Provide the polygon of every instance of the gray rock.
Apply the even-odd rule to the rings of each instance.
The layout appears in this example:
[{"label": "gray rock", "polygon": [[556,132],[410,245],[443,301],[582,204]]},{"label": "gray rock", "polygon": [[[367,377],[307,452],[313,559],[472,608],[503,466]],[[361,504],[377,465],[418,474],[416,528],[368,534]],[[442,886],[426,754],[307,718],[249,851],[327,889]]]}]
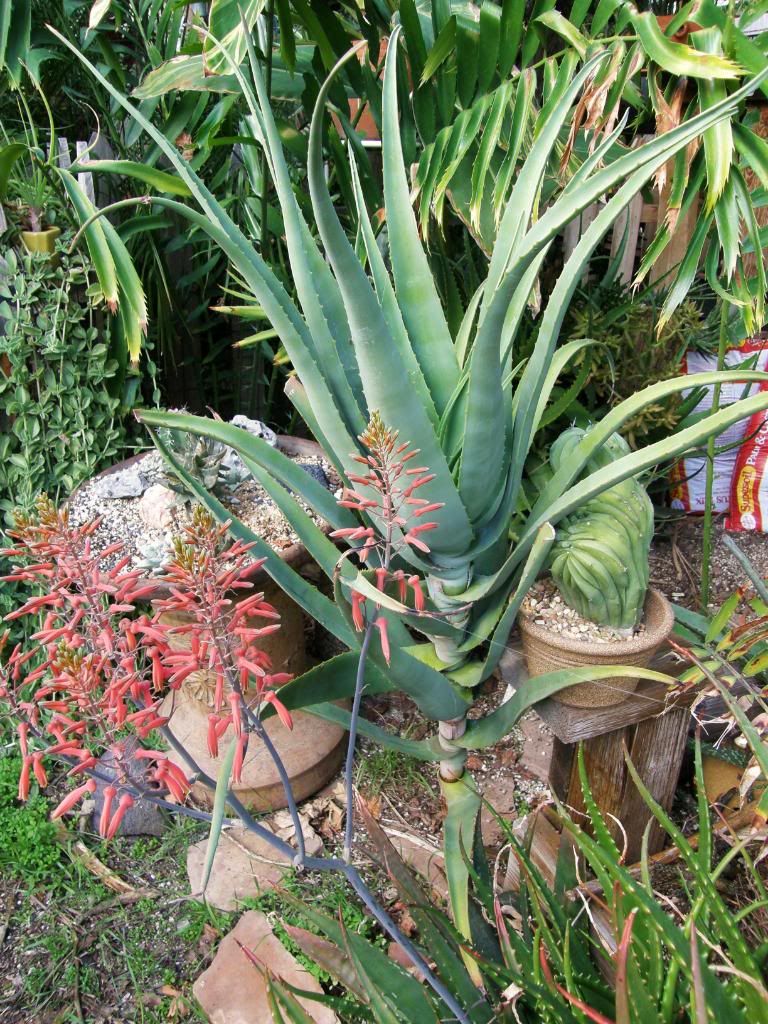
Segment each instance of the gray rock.
[{"label": "gray rock", "polygon": [[329,491],[331,486],[330,482],[321,465],[314,463],[304,463],[298,462],[297,465]]},{"label": "gray rock", "polygon": [[[117,834],[122,836],[139,835],[162,836],[167,828],[166,816],[160,808],[144,800],[137,800],[133,807],[129,808],[121,822]],[[97,780],[97,787],[93,797],[95,806],[92,817],[93,832],[98,832],[99,822],[104,800],[104,793],[107,783]],[[96,769],[113,780],[116,776],[114,756],[108,751],[99,760]]]},{"label": "gray rock", "polygon": [[[221,461],[220,478],[224,479],[229,487],[233,489],[240,483],[250,477],[250,473],[246,468],[239,455],[231,448],[227,449]],[[260,421],[249,418],[243,415],[235,415],[230,423],[265,441],[270,446],[275,447],[277,442],[277,436],[270,428]]]},{"label": "gray rock", "polygon": [[148,481],[137,465],[131,465],[116,472],[110,473],[99,479],[94,489],[100,499],[115,499],[135,497],[141,496],[148,487]]}]

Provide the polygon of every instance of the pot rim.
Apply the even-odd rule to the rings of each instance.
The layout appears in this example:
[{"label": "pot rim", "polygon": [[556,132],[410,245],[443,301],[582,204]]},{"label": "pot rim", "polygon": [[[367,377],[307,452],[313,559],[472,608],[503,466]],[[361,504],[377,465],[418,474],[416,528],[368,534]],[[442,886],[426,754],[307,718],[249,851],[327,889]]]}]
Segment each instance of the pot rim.
[{"label": "pot rim", "polygon": [[660,611],[659,620],[652,629],[646,625],[646,630],[641,636],[599,645],[595,640],[580,640],[558,634],[548,628],[538,625],[521,613],[518,620],[518,624],[521,631],[553,648],[563,651],[582,654],[595,658],[614,661],[619,664],[625,655],[635,655],[656,649],[671,633],[674,627],[674,612],[671,604],[664,594],[654,587],[648,587],[644,608],[647,619],[649,603],[655,603]]},{"label": "pot rim", "polygon": [[[285,435],[277,435],[277,449],[289,455],[307,455],[325,457],[322,447],[314,440]],[[78,486],[66,500],[70,501],[86,483],[109,476],[139,462],[156,449],[148,448],[101,470]],[[274,551],[273,554],[296,571],[311,560],[311,555],[305,546],[300,542],[289,546],[280,551]],[[255,565],[240,578],[260,585],[273,579],[263,566]],[[150,575],[142,577],[149,584],[156,584],[155,591],[146,597],[146,601],[153,601],[171,596],[168,587]],[[327,535],[331,528],[327,523],[320,527]]]}]

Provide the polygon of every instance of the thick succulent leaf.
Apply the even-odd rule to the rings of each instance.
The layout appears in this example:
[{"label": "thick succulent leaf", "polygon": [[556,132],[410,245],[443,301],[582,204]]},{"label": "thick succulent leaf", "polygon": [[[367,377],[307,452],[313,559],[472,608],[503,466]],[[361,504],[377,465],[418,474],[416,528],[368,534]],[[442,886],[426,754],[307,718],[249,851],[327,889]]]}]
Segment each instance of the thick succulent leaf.
[{"label": "thick succulent leaf", "polygon": [[334,603],[283,561],[266,543],[243,524],[194,478],[189,475],[157,436],[153,435],[154,443],[173,468],[189,492],[221,522],[231,522],[230,532],[236,537],[253,544],[252,550],[255,557],[265,559],[264,569],[285,593],[291,598],[311,617],[316,620],[350,648],[358,646],[357,636]]},{"label": "thick succulent leaf", "polygon": [[519,581],[497,624],[490,641],[487,654],[479,669],[478,683],[487,679],[497,666],[502,655],[507,648],[510,633],[524,598],[542,570],[556,536],[555,531],[548,522],[540,527],[525,564]]},{"label": "thick succulent leaf", "polygon": [[[407,756],[425,762],[438,762],[443,755],[435,742],[410,740],[389,732],[362,716],[356,722],[357,732],[373,740],[383,748],[394,750]],[[322,703],[309,706],[308,711],[320,718],[340,725],[348,731],[351,720],[351,712],[334,704]],[[366,688],[366,694],[370,692]]]},{"label": "thick succulent leaf", "polygon": [[433,913],[425,898],[423,889],[403,860],[380,825],[364,804],[361,808],[361,817],[379,859],[398,891],[400,898],[408,908],[418,928],[424,944],[437,967],[441,978],[460,1001],[466,1005],[476,1006],[480,1014],[472,1019],[478,1023],[488,1021],[487,1008],[478,1002],[478,993],[459,955],[457,936],[448,923],[441,915]]},{"label": "thick succulent leaf", "polygon": [[246,458],[259,465],[275,479],[306,501],[317,514],[335,529],[358,526],[357,519],[352,512],[339,506],[331,492],[282,452],[262,439],[241,428],[219,420],[184,413],[145,409],[136,412],[140,421],[151,427],[165,427],[177,429],[216,440],[234,449],[241,457]]},{"label": "thick succulent leaf", "polygon": [[236,750],[239,742],[238,738],[234,736],[222,760],[217,779],[215,791],[209,832],[200,890],[204,895],[209,881],[222,829],[227,800],[229,794],[230,780]]},{"label": "thick succulent leaf", "polygon": [[[551,158],[552,150],[574,100],[603,57],[592,58],[574,77],[575,54],[563,64],[556,94],[542,113],[538,123],[541,129],[519,174],[499,226],[496,243],[489,268],[480,316],[480,324],[487,315],[499,286],[531,217],[544,173]],[[503,321],[503,311],[497,309],[497,316],[501,316],[499,330]]]},{"label": "thick succulent leaf", "polygon": [[389,238],[396,290],[414,352],[433,396],[436,408],[441,413],[458,380],[458,366],[452,340],[429,265],[419,239],[416,221],[412,208],[401,143],[398,116],[396,77],[399,29],[395,29],[390,39],[385,68],[383,95],[383,160],[384,190]]},{"label": "thick succulent leaf", "polygon": [[419,393],[412,385],[407,367],[400,358],[381,305],[340,223],[328,191],[322,162],[321,135],[325,99],[332,79],[328,78],[319,94],[310,132],[309,183],[319,230],[341,289],[348,315],[363,386],[369,409],[378,411],[388,427],[398,430],[401,438],[421,450],[420,459],[436,477],[429,486],[431,499],[445,503],[437,516],[438,528],[430,533],[430,545],[436,552],[457,553],[471,540],[471,526],[454,485],[450,471]]},{"label": "thick succulent leaf", "polygon": [[631,19],[645,51],[651,59],[666,71],[678,76],[707,79],[733,79],[744,73],[743,69],[736,63],[725,57],[714,54],[708,54],[682,43],[676,43],[662,33],[655,14],[646,12],[633,14]]},{"label": "thick succulent leaf", "polygon": [[165,205],[201,228],[222,248],[246,281],[280,336],[310,398],[324,437],[338,458],[351,464],[348,454],[355,450],[356,445],[340,414],[334,399],[317,367],[316,356],[311,336],[295,305],[280,282],[215,198],[165,135],[117,90],[77,48],[55,30],[50,30],[82,62],[101,85],[153,140],[189,188],[203,213],[199,213],[173,200],[161,198],[155,200],[160,206]]},{"label": "thick succulent leaf", "polygon": [[245,456],[242,461],[251,474],[270,496],[282,513],[284,517],[314,560],[329,579],[333,577],[341,554],[333,543],[283,486],[259,465]]},{"label": "thick succulent leaf", "polygon": [[[397,616],[380,612],[388,623],[390,646],[389,663],[385,658],[379,643],[375,642],[370,648],[369,659],[400,689],[407,693],[415,702],[425,716],[434,720],[449,720],[463,716],[469,703],[460,696],[445,675],[406,652],[405,647],[408,637]],[[362,574],[357,574],[355,589],[371,588],[369,593],[372,600],[382,602],[387,597],[372,587]],[[348,608],[340,574],[336,576],[334,587],[337,607]]]},{"label": "thick succulent leaf", "polygon": [[601,666],[567,669],[563,669],[530,679],[517,688],[510,698],[487,716],[468,722],[465,734],[455,742],[460,746],[470,749],[483,749],[498,742],[506,736],[523,714],[538,702],[567,687],[585,682],[595,682],[620,676],[627,676],[672,684],[677,681],[666,674],[636,666]]},{"label": "thick succulent leaf", "polygon": [[[354,695],[359,656],[358,650],[348,651],[310,669],[280,688],[280,700],[291,711],[306,709],[323,717],[345,724],[341,719],[332,718],[330,709],[335,707],[335,701],[346,701]],[[397,685],[369,661],[365,668],[365,694],[378,694],[392,691]],[[263,709],[262,718],[266,720],[276,713],[270,705]]]},{"label": "thick succulent leaf", "polygon": [[134,178],[151,186],[158,191],[181,196],[190,196],[191,192],[188,186],[176,176],[147,165],[128,160],[90,160],[86,162],[73,164],[70,169],[72,173],[84,172],[89,173],[96,173],[107,172]]},{"label": "thick succulent leaf", "polygon": [[[472,776],[467,772],[458,781],[450,782],[440,779],[441,792],[447,807],[447,813],[443,823],[443,843],[451,913],[455,924],[460,933],[470,940],[471,934],[468,859],[471,855],[476,823],[481,807],[481,801]],[[462,950],[463,959],[471,978],[479,987],[482,983],[482,977],[476,960],[469,953]]]},{"label": "thick succulent leaf", "polygon": [[[743,399],[691,426],[679,431],[674,435],[621,458],[609,466],[595,472],[556,498],[546,501],[540,500],[514,550],[497,573],[474,582],[462,595],[462,599],[472,601],[504,584],[525,556],[536,532],[543,522],[550,521],[554,526],[563,517],[615,484],[641,473],[655,465],[699,446],[711,436],[719,434],[730,426],[768,408],[768,394],[760,393],[751,398]],[[615,409],[596,426],[602,431]],[[648,393],[650,388],[626,401],[631,402]],[[548,495],[555,478],[545,488]],[[661,382],[670,385],[679,382]]]},{"label": "thick succulent leaf", "polygon": [[[111,309],[117,308],[119,296],[117,276],[114,259],[106,238],[102,224],[97,220],[93,220],[85,230],[84,235],[104,300]],[[58,168],[59,176],[82,224],[88,222],[96,211],[74,176],[63,170]]]},{"label": "thick succulent leaf", "polygon": [[393,342],[405,367],[410,385],[419,395],[432,424],[437,424],[438,416],[429,389],[413,352],[399,305],[386,267],[374,234],[368,213],[355,158],[351,156],[351,171],[359,224],[371,273],[379,301]]},{"label": "thick succulent leaf", "polygon": [[[339,949],[349,953],[354,950],[356,956],[363,959],[369,981],[384,990],[398,993],[401,998],[403,1010],[410,1015],[406,1019],[430,1022],[435,1020],[434,1011],[426,994],[425,987],[367,939],[352,932],[346,932],[338,920],[317,911],[313,905],[297,899],[288,894],[284,894],[285,901],[298,909],[319,932],[327,936]],[[301,946],[301,936],[297,934],[297,940]]]},{"label": "thick succulent leaf", "polygon": [[[340,289],[318,249],[302,215],[295,197],[280,138],[256,56],[248,39],[251,68],[258,96],[259,110],[254,109],[255,102],[246,86],[246,92],[254,119],[259,118],[260,134],[268,155],[273,179],[282,210],[292,274],[302,308],[313,336],[320,366],[354,434],[361,433],[367,420],[364,408],[353,391],[350,380],[359,387],[359,376],[348,372],[355,361],[350,349],[349,326],[342,302]],[[240,71],[235,72],[240,80]]]}]

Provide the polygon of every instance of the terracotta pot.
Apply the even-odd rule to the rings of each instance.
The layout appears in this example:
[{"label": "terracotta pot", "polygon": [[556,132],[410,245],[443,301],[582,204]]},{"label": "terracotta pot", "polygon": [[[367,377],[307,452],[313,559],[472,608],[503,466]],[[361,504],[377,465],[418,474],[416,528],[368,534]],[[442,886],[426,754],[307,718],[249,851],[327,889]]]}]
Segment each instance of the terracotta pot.
[{"label": "terracotta pot", "polygon": [[[289,732],[274,715],[264,725],[285,763],[296,799],[303,800],[326,784],[339,769],[344,753],[345,729],[305,712],[293,712],[294,729]],[[170,729],[208,775],[218,778],[221,758],[211,758],[207,749],[207,724],[213,701],[215,682],[204,672],[197,672],[186,681],[180,691],[167,696],[162,712],[170,717]],[[273,671],[300,675],[308,666],[305,644],[305,621],[303,612],[272,580],[264,570],[256,568],[247,576],[281,615],[281,630],[261,639],[259,645],[270,657]],[[233,787],[233,792],[252,810],[261,812],[287,806],[282,784],[264,745],[254,739],[250,744],[243,768],[242,783]],[[314,441],[278,435],[278,448],[287,454],[319,456],[323,450]],[[311,559],[304,545],[296,544],[274,554],[296,570]],[[214,796],[200,785],[193,787],[196,800],[209,807]],[[156,583],[156,589],[146,600],[156,600],[168,595],[165,585],[149,576],[147,582]],[[106,470],[98,476],[110,475],[141,459],[141,453]],[[183,759],[172,753],[170,757],[184,767]],[[254,619],[254,626],[264,625],[263,620]]]},{"label": "terracotta pot", "polygon": [[[603,644],[592,641],[583,641],[557,633],[521,615],[519,619],[523,650],[530,678],[566,668],[619,665],[647,667],[658,650],[671,634],[674,624],[674,613],[667,599],[658,591],[652,588],[648,592],[645,604],[645,632],[631,639]],[[637,688],[637,678],[617,676],[594,682],[585,682],[564,689],[552,695],[553,700],[574,707],[588,708],[605,707],[620,703]]]},{"label": "terracotta pot", "polygon": [[42,231],[21,231],[20,234],[21,239],[28,252],[32,254],[53,254],[55,250],[55,244],[62,231],[59,227],[52,227]]}]

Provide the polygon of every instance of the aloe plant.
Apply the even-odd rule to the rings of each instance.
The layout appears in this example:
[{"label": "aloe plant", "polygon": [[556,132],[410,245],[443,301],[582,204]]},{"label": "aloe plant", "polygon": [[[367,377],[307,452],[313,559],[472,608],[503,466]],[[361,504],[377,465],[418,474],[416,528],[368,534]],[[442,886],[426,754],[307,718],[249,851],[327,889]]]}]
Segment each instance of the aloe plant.
[{"label": "aloe plant", "polygon": [[[146,410],[140,417],[149,428],[174,427],[221,441],[239,452],[245,464],[276,502],[334,587],[333,600],[292,570],[236,519],[231,531],[252,541],[276,583],[350,650],[289,683],[281,692],[288,708],[306,707],[329,720],[349,722],[349,714],[333,702],[355,693],[361,639],[352,620],[352,593],[377,602],[389,620],[390,660],[372,644],[363,677],[368,693],[401,688],[439,725],[434,741],[417,743],[394,736],[361,719],[360,731],[427,761],[438,761],[448,810],[445,832],[453,912],[459,929],[468,929],[467,870],[461,853],[479,810],[479,798],[464,766],[468,750],[498,742],[528,706],[558,689],[617,669],[565,671],[543,677],[483,718],[468,719],[476,687],[494,672],[524,596],[548,557],[558,521],[609,488],[693,446],[768,405],[766,393],[744,399],[669,438],[585,474],[590,459],[622,424],[646,405],[685,389],[725,380],[724,374],[708,373],[659,382],[621,403],[589,430],[523,513],[525,464],[559,373],[588,341],[574,341],[556,350],[559,329],[589,257],[619,213],[665,162],[736,109],[738,103],[763,81],[767,71],[678,127],[617,159],[609,159],[622,125],[598,145],[550,207],[540,207],[540,188],[554,148],[585,83],[606,57],[597,55],[577,70],[576,57],[565,59],[549,93],[547,117],[522,167],[503,214],[486,279],[470,302],[456,337],[451,336],[412,211],[398,123],[396,29],[390,40],[383,85],[383,178],[392,278],[381,255],[350,152],[350,167],[358,205],[362,260],[341,227],[324,175],[321,142],[331,76],[320,91],[310,132],[308,176],[313,214],[324,256],[294,196],[277,128],[254,53],[245,69],[230,67],[249,107],[248,126],[265,151],[280,203],[298,304],[291,299],[263,258],[165,137],[87,61],[90,71],[158,144],[198,209],[164,195],[151,200],[184,216],[223,249],[269,318],[297,371],[288,393],[346,484],[359,469],[360,437],[373,413],[419,451],[431,477],[424,493],[438,507],[427,551],[400,546],[401,567],[426,579],[430,598],[417,616],[396,596],[376,589],[369,572],[353,568],[289,492],[299,496],[337,531],[378,530],[376,515],[338,506],[324,488],[263,442],[227,424],[195,416]],[[589,204],[607,198],[568,260],[541,315],[535,346],[524,367],[515,366],[515,337],[541,262],[558,233]],[[166,452],[180,478],[220,519],[233,517]],[[740,380],[764,380],[763,373],[740,371]]]},{"label": "aloe plant", "polygon": [[[418,941],[472,1024],[494,1021],[512,1024],[585,1024],[669,1024],[673,1021],[765,1022],[768,1018],[763,967],[766,950],[762,921],[767,891],[759,868],[760,834],[736,839],[725,821],[710,825],[699,745],[695,755],[698,798],[698,849],[693,847],[632,771],[644,802],[671,841],[663,869],[666,888],[677,881],[682,900],[659,905],[657,866],[645,850],[638,865],[625,865],[610,831],[610,823],[596,806],[581,756],[578,765],[592,832],[591,836],[562,807],[558,810],[565,834],[595,879],[587,882],[576,876],[572,857],[560,857],[552,882],[544,875],[506,821],[499,819],[520,877],[519,889],[500,896],[481,844],[471,850],[473,921],[471,948],[484,982],[481,995],[470,983],[460,957],[464,944],[441,908],[432,904],[377,822],[368,814],[365,822],[376,852],[418,928]],[[344,986],[361,1018],[379,1023],[449,1020],[428,991],[369,940],[345,929],[342,922],[301,904],[310,928],[286,925],[286,931],[303,952]],[[273,1019],[309,1024],[311,1019],[283,983],[270,978]],[[734,876],[740,880],[742,898],[736,911],[733,905]],[[297,905],[292,897],[283,898],[290,909]],[[257,957],[250,956],[255,969],[262,969]]]}]

